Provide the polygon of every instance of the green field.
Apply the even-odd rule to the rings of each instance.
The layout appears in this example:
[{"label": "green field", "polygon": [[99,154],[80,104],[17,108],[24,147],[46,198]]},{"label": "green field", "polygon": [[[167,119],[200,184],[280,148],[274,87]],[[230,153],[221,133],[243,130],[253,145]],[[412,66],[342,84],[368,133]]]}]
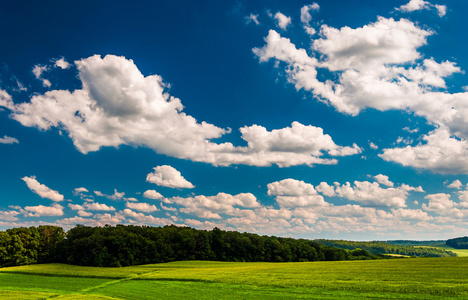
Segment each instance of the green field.
[{"label": "green field", "polygon": [[438,244],[430,247],[436,248],[440,248],[446,250],[448,250],[454,252],[460,257],[468,257],[468,249],[457,249],[449,246],[445,244]]},{"label": "green field", "polygon": [[33,265],[0,269],[0,299],[45,299],[49,298],[62,299],[468,299],[468,258],[459,258],[428,258],[357,261],[294,263],[244,263],[192,261],[117,268],[84,267],[58,264]]}]

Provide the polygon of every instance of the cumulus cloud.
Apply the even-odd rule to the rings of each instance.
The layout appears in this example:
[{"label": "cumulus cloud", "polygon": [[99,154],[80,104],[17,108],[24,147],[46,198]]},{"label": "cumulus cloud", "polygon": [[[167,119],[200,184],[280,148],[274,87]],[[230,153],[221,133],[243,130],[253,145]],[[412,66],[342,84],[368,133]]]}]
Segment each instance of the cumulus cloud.
[{"label": "cumulus cloud", "polygon": [[143,197],[151,199],[162,199],[163,197],[160,193],[154,190],[148,190],[143,193]]},{"label": "cumulus cloud", "polygon": [[446,15],[447,9],[446,5],[437,5],[437,4],[433,6],[437,9],[439,17],[442,17]]},{"label": "cumulus cloud", "polygon": [[54,66],[62,69],[66,69],[70,68],[70,64],[66,61],[64,57],[62,57],[59,59],[54,60]]},{"label": "cumulus cloud", "polygon": [[19,142],[16,138],[10,137],[5,135],[2,139],[0,136],[0,144],[12,144],[19,143]]},{"label": "cumulus cloud", "polygon": [[193,197],[184,198],[180,197],[176,197],[169,199],[168,203],[175,203],[184,207],[179,210],[184,213],[191,213],[197,215],[198,217],[212,219],[220,219],[222,218],[220,214],[234,215],[252,212],[251,210],[242,210],[239,208],[252,208],[261,207],[254,195],[249,193],[243,193],[236,195],[232,195],[224,193],[219,193],[215,196],[207,196],[201,195]]},{"label": "cumulus cloud", "polygon": [[179,171],[172,167],[168,165],[164,165],[162,166],[158,166],[154,168],[154,172],[147,174],[146,181],[152,183],[162,186],[173,188],[194,188],[195,186],[184,178]]},{"label": "cumulus cloud", "polygon": [[155,205],[151,205],[147,203],[139,202],[140,203],[131,202],[127,202],[126,204],[126,208],[127,207],[134,210],[150,213],[151,212],[158,211],[158,209]]},{"label": "cumulus cloud", "polygon": [[404,12],[411,12],[419,10],[428,9],[430,8],[430,4],[428,1],[420,0],[411,0],[410,2],[397,8],[397,10],[400,10]]},{"label": "cumulus cloud", "polygon": [[14,221],[18,220],[17,215],[18,215],[21,213],[17,211],[0,211],[0,220],[7,221]]},{"label": "cumulus cloud", "polygon": [[388,176],[381,174],[379,174],[373,177],[377,180],[378,184],[379,183],[389,187],[393,187],[394,185],[394,183],[390,181]]},{"label": "cumulus cloud", "polygon": [[460,189],[462,185],[461,181],[457,179],[457,180],[454,181],[448,185],[446,186],[449,188]]},{"label": "cumulus cloud", "polygon": [[[364,206],[377,207],[406,207],[406,200],[410,191],[423,192],[422,187],[413,187],[403,184],[401,186],[394,188],[392,183],[389,181],[387,176],[380,174],[374,177],[374,178],[380,182],[355,181],[353,186],[348,182],[342,185],[336,181],[333,187],[324,182],[317,186],[317,191],[329,197],[336,196],[348,199],[348,200],[357,202]],[[393,187],[386,188],[382,188],[379,183]]]},{"label": "cumulus cloud", "polygon": [[427,143],[414,146],[407,146],[403,148],[384,149],[382,154],[378,155],[386,161],[393,161],[401,164],[405,166],[410,166],[420,168],[429,169],[439,173],[447,173],[451,174],[464,173],[468,173],[468,142],[464,139],[460,140],[452,137],[447,129],[438,129],[421,138]]},{"label": "cumulus cloud", "polygon": [[448,194],[440,193],[436,193],[438,194],[433,194],[425,196],[425,199],[428,199],[428,204],[422,204],[422,206],[423,210],[430,211],[434,211],[439,213],[443,213],[455,207],[456,203],[449,199],[452,197]]},{"label": "cumulus cloud", "polygon": [[24,210],[28,212],[28,216],[38,217],[49,216],[61,216],[64,214],[63,211],[63,206],[60,205],[56,203],[51,206],[45,206],[41,205],[35,206],[28,206],[24,207]]},{"label": "cumulus cloud", "polygon": [[111,200],[121,200],[125,195],[125,193],[123,192],[118,192],[117,189],[114,189],[114,194],[112,195],[108,195],[103,193],[99,191],[94,191],[95,194],[100,197],[104,197]]},{"label": "cumulus cloud", "polygon": [[306,5],[301,8],[301,15],[300,19],[303,24],[304,28],[309,35],[313,35],[317,32],[316,31],[313,27],[310,26],[310,22],[312,21],[312,17],[310,13],[310,11],[318,11],[320,7],[317,3],[314,3],[310,5]]},{"label": "cumulus cloud", "polygon": [[28,177],[26,176],[22,178],[21,178],[27,185],[30,190],[38,195],[43,198],[49,199],[53,201],[59,202],[64,200],[64,196],[62,195],[57,191],[53,190],[42,184],[41,184],[37,181],[35,176]]},{"label": "cumulus cloud", "polygon": [[75,188],[73,191],[74,195],[78,195],[82,193],[87,193],[89,192],[86,188],[82,187],[78,187],[80,188]]},{"label": "cumulus cloud", "polygon": [[91,203],[87,203],[83,204],[83,207],[88,210],[97,211],[115,211],[115,208],[102,203],[93,202]]},{"label": "cumulus cloud", "polygon": [[89,217],[93,215],[93,213],[80,210],[76,213],[81,217]]},{"label": "cumulus cloud", "polygon": [[278,27],[284,30],[288,29],[287,28],[291,23],[291,18],[286,16],[280,12],[277,12],[274,17],[277,23],[276,23]]},{"label": "cumulus cloud", "polygon": [[324,206],[328,205],[324,200],[322,196],[318,194],[312,185],[299,180],[291,179],[284,179],[284,180],[276,182],[271,183],[267,185],[268,189],[268,195],[275,196],[276,200],[280,207],[294,207],[317,206]]},{"label": "cumulus cloud", "polygon": [[51,82],[47,79],[43,78],[43,73],[49,71],[49,67],[44,65],[35,65],[32,71],[36,78],[37,79],[41,81],[44,87],[51,87]]},{"label": "cumulus cloud", "polygon": [[160,218],[154,217],[150,215],[146,215],[142,213],[138,213],[133,211],[132,210],[127,208],[122,211],[122,213],[126,216],[131,217],[142,223],[148,224],[159,225],[169,225],[174,223],[171,219],[165,218]]},{"label": "cumulus cloud", "polygon": [[[435,32],[421,28],[409,20],[378,17],[377,21],[359,28],[344,27],[339,29],[325,25],[321,26],[321,37],[312,41],[312,48],[316,55],[309,56],[304,49],[299,49],[288,39],[282,37],[272,29],[265,39],[266,46],[252,49],[262,63],[272,59],[286,64],[285,70],[288,81],[295,85],[298,90],[302,89],[312,92],[315,98],[330,104],[340,112],[357,116],[363,109],[370,108],[383,111],[392,110],[408,111],[426,119],[437,129],[422,138],[425,144],[403,148],[385,149],[382,158],[412,167],[429,169],[441,173],[468,173],[468,162],[464,160],[468,131],[468,92],[448,93],[445,78],[462,70],[451,61],[436,62],[433,58],[423,59],[418,49],[427,43],[427,37]],[[317,77],[318,69],[325,69],[336,73],[336,80],[321,81]],[[409,145],[413,143],[412,139],[401,138],[400,142]],[[407,127],[406,131],[413,133],[418,132]],[[442,137],[444,142],[436,140]],[[416,157],[414,163],[410,157]]]},{"label": "cumulus cloud", "polygon": [[[10,116],[25,126],[48,130],[55,126],[67,132],[77,149],[85,154],[91,151],[97,151],[102,147],[128,145],[149,147],[158,153],[189,160],[209,163],[217,165],[246,164],[260,166],[269,166],[273,164],[284,166],[303,164],[325,164],[336,163],[335,160],[321,159],[310,153],[281,151],[263,151],[250,147],[237,147],[228,142],[219,144],[210,141],[218,138],[231,131],[203,122],[199,123],[192,117],[182,112],[183,108],[180,99],[170,96],[167,92],[167,86],[159,75],[143,76],[131,59],[110,55],[103,57],[96,55],[75,62],[83,88],[72,92],[65,90],[53,90],[41,95],[33,95],[30,101],[14,105],[9,94],[0,90],[0,105],[12,111]],[[358,146],[341,147],[335,146],[330,155],[349,155],[359,152]],[[244,138],[263,127],[256,125],[240,128]],[[321,131],[315,130],[319,135],[317,139],[321,139]],[[289,127],[279,130],[290,131]],[[301,127],[294,123],[292,127]]]},{"label": "cumulus cloud", "polygon": [[392,212],[393,216],[399,219],[404,220],[427,221],[432,220],[433,220],[433,217],[429,216],[427,212],[425,212],[420,209],[415,210],[399,208],[400,209],[396,209],[392,210]]},{"label": "cumulus cloud", "polygon": [[427,1],[421,0],[411,0],[410,2],[395,9],[404,12],[410,12],[422,10],[430,10],[434,7],[436,9],[439,16],[440,17],[441,17],[445,16],[447,9],[448,8],[444,5],[438,5],[436,4],[434,5]]}]

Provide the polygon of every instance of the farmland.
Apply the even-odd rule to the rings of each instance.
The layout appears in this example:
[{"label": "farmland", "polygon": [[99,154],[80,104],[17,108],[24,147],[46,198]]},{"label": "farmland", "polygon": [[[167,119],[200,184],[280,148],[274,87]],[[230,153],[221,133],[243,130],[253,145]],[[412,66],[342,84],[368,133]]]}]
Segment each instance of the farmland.
[{"label": "farmland", "polygon": [[187,261],[117,268],[87,267],[57,264],[32,265],[0,269],[0,298],[19,299],[44,299],[52,297],[60,299],[182,299],[331,299],[442,299],[466,299],[468,295],[468,257],[450,258],[391,259],[387,260],[289,263],[249,263],[194,261]]}]

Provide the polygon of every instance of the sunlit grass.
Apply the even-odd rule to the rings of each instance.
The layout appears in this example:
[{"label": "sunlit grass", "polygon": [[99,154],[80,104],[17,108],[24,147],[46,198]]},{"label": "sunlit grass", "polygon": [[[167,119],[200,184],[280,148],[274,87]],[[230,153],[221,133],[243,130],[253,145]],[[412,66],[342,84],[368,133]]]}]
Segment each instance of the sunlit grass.
[{"label": "sunlit grass", "polygon": [[0,299],[38,299],[54,295],[61,299],[105,299],[101,297],[112,297],[116,299],[300,299],[438,299],[468,299],[468,257],[466,258],[416,258],[362,261],[291,263],[246,263],[189,261],[119,268],[104,268],[73,266],[57,264],[35,265],[0,269]]}]

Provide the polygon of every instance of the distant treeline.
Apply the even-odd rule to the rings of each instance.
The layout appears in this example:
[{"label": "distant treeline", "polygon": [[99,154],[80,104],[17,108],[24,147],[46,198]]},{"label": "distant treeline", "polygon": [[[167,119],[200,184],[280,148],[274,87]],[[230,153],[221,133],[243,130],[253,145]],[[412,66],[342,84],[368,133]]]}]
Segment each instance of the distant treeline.
[{"label": "distant treeline", "polygon": [[381,242],[394,245],[405,246],[435,246],[443,244],[447,243],[446,242],[445,240],[428,240],[424,241],[410,240],[390,240],[386,241],[379,241],[377,242]]},{"label": "distant treeline", "polygon": [[97,227],[90,227],[78,225],[65,233],[61,227],[49,226],[10,229],[0,232],[0,267],[42,263],[58,262],[78,265],[95,266],[125,266],[186,260],[244,261],[249,262],[286,262],[327,261],[383,258],[383,256],[376,256],[363,249],[357,249],[347,250],[324,245],[314,241],[302,239],[283,238],[231,231],[225,231],[215,228],[211,231],[199,230],[188,227],[167,226],[159,227],[124,225]]},{"label": "distant treeline", "polygon": [[406,246],[394,245],[382,242],[359,242],[355,241],[335,240],[325,240],[321,239],[315,241],[324,245],[346,249],[354,249],[358,248],[363,249],[367,251],[371,254],[377,255],[382,254],[395,254],[408,256],[427,257],[439,257],[458,256],[454,252],[436,248],[420,247]]},{"label": "distant treeline", "polygon": [[468,237],[464,236],[466,237],[461,237],[447,240],[446,243],[447,245],[457,249],[468,249]]}]

